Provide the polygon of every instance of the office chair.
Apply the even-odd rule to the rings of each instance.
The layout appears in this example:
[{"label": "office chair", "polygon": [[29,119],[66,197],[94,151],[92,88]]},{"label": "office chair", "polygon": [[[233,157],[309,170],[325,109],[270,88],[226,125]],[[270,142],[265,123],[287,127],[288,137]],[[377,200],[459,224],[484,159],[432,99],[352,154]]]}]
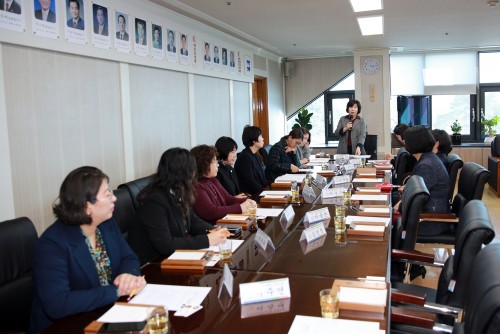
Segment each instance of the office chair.
[{"label": "office chair", "polygon": [[32,277],[33,261],[35,246],[38,236],[35,227],[29,218],[22,217],[0,223],[0,330],[17,331],[23,332],[28,330],[30,313],[34,290]]},{"label": "office chair", "polygon": [[139,205],[137,198],[138,195],[141,190],[145,187],[153,180],[154,174],[149,176],[143,177],[133,181],[127,182],[118,186],[118,189],[124,188],[128,190],[132,199],[133,203],[135,209],[137,209]]},{"label": "office chair", "polygon": [[[455,247],[456,252],[446,260],[440,275],[437,290],[430,288],[417,285],[405,284],[398,282],[393,283],[394,290],[390,293],[392,302],[408,303],[408,293],[413,294],[413,298],[418,298],[417,305],[433,310],[435,309],[436,303],[458,308],[463,307],[466,294],[468,290],[471,275],[477,274],[470,271],[472,265],[476,256],[484,245],[489,244],[493,239],[495,235],[493,227],[491,223],[487,208],[483,202],[479,200],[471,200],[464,208],[460,217],[460,223],[458,226]],[[442,323],[453,324],[452,317],[438,317]],[[394,324],[394,330],[398,328],[398,324]],[[433,265],[439,267],[439,263]],[[415,303],[416,299],[410,299]]]},{"label": "office chair", "polygon": [[461,158],[457,155],[455,154],[449,154],[445,159],[445,166],[447,169],[449,176],[450,183],[449,196],[449,200],[450,204],[452,203],[455,187],[458,174],[458,172],[463,166],[463,162]]},{"label": "office chair", "polygon": [[115,190],[113,192],[117,199],[115,203],[115,209],[113,213],[113,217],[117,222],[123,235],[126,240],[128,239],[128,234],[129,228],[135,218],[135,209],[132,197],[128,189],[123,187]]}]

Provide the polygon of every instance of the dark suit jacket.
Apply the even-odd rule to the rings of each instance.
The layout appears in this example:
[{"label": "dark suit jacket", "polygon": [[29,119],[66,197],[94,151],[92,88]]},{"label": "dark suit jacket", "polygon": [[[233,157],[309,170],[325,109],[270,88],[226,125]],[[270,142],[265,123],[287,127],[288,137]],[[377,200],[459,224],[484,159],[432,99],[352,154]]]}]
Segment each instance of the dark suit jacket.
[{"label": "dark suit jacket", "polygon": [[272,146],[269,153],[265,171],[267,179],[273,181],[279,176],[292,172],[291,169],[291,165],[293,164],[299,167],[300,163],[298,160],[297,154],[292,152],[285,153],[286,144],[286,140],[287,136],[285,136],[277,143]]},{"label": "dark suit jacket", "polygon": [[130,245],[139,257],[142,264],[143,264],[156,257],[161,256],[169,257],[176,249],[199,249],[209,247],[209,242],[206,231],[213,228],[213,226],[202,220],[191,210],[187,219],[185,219],[183,212],[177,203],[177,199],[171,194],[161,190],[155,190],[147,196],[144,202],[138,209],[136,213],[136,218],[129,231],[128,237]]},{"label": "dark suit jacket", "polygon": [[183,48],[182,47],[180,51],[181,55],[189,56],[188,55],[188,50]]},{"label": "dark suit jacket", "polygon": [[[108,29],[107,25],[104,25],[103,30],[101,35],[106,36],[108,36]],[[97,26],[94,26],[94,33],[97,34],[98,34],[99,30],[99,25],[95,25]]]},{"label": "dark suit jacket", "polygon": [[262,163],[258,154],[253,154],[250,148],[245,148],[238,156],[235,164],[235,168],[240,186],[241,192],[250,193],[255,200],[263,190],[267,186],[267,182],[265,178]]},{"label": "dark suit jacket", "polygon": [[[37,243],[34,259],[34,276],[35,292],[31,315],[30,332],[38,332],[51,324],[53,320],[82,312],[90,311],[102,306],[114,303],[117,299],[117,288],[112,284],[108,286],[101,286],[94,261],[91,256],[79,225],[64,224],[59,219],[43,233]],[[112,219],[103,223],[99,226],[112,267],[112,281],[121,273],[140,274],[139,261],[124,239],[116,222]]]},{"label": "dark suit jacket", "polygon": [[142,43],[139,43],[139,38],[140,37],[136,36],[136,44],[147,45],[147,38],[145,35],[143,38]]},{"label": "dark suit jacket", "polygon": [[204,58],[205,61],[210,61],[211,59],[211,57],[207,55],[205,55]]},{"label": "dark suit jacket", "polygon": [[214,63],[219,64],[220,60],[220,58],[218,57],[214,57]]},{"label": "dark suit jacket", "polygon": [[167,50],[168,52],[172,52],[175,53],[176,51],[176,47],[174,45],[170,44],[167,45]]},{"label": "dark suit jacket", "polygon": [[[55,23],[56,21],[56,16],[54,12],[50,10],[49,11],[47,17],[47,22]],[[35,17],[36,19],[43,20],[42,10],[41,9],[35,11]]]},{"label": "dark suit jacket", "polygon": [[[84,30],[85,26],[84,24],[84,20],[80,18],[77,23],[76,29],[83,30]],[[72,18],[67,21],[67,26],[69,27],[73,27],[73,20]]]},{"label": "dark suit jacket", "polygon": [[[11,3],[10,9],[9,7],[9,12],[17,14],[21,14],[21,7],[17,1],[15,0]],[[4,0],[0,0],[0,10],[4,10],[5,6],[5,2]]]},{"label": "dark suit jacket", "polygon": [[234,196],[240,194],[240,190],[238,181],[236,173],[233,167],[225,164],[223,162],[219,162],[219,166],[217,176],[217,178],[222,186],[224,187],[229,194]]},{"label": "dark suit jacket", "polygon": [[[122,41],[123,40],[127,41],[129,40],[129,36],[127,32],[125,30],[123,37]],[[119,30],[116,34],[116,38],[119,39],[120,39],[120,34]]]}]

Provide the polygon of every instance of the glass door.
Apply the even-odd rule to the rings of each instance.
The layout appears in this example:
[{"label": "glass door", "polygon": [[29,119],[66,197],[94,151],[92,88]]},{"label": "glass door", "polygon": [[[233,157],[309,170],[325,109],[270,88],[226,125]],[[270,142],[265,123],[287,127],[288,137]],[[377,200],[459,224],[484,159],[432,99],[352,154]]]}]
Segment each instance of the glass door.
[{"label": "glass door", "polygon": [[335,135],[335,131],[340,118],[346,115],[346,108],[347,104],[350,100],[354,99],[354,91],[331,91],[326,93],[325,94],[325,136],[326,134],[325,142],[332,141],[337,141],[339,137]]},{"label": "glass door", "polygon": [[[500,86],[498,85],[490,86],[481,86],[480,89],[480,120],[489,119],[493,118],[495,116],[500,116]],[[481,125],[481,139],[485,137],[484,129]],[[497,134],[500,133],[500,123],[495,128]],[[481,124],[479,121],[479,126]]]}]

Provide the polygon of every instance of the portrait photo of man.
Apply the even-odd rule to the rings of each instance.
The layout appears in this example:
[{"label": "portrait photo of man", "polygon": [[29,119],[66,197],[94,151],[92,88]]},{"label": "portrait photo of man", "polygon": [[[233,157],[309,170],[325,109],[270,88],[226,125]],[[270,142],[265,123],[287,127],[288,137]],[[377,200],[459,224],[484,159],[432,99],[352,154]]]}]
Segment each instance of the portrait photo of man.
[{"label": "portrait photo of man", "polygon": [[227,64],[227,50],[226,48],[222,48],[222,65],[227,66],[228,62]]},{"label": "portrait photo of man", "polygon": [[230,54],[230,62],[229,66],[231,67],[235,67],[235,60],[234,51],[231,51]]},{"label": "portrait photo of man", "polygon": [[168,29],[167,32],[167,51],[172,53],[176,53],[175,38],[175,31]]},{"label": "portrait photo of man", "polygon": [[68,11],[70,19],[67,22],[67,26],[75,29],[84,30],[85,28],[84,21],[82,17],[80,16],[83,16],[83,11],[81,11],[81,5],[79,0],[69,0],[67,1],[68,5]]},{"label": "portrait photo of man", "polygon": [[21,5],[15,0],[0,0],[0,10],[7,11],[5,12],[10,12],[16,14],[21,14]]},{"label": "portrait photo of man", "polygon": [[210,44],[207,42],[205,42],[204,48],[205,52],[204,57],[204,61],[210,62],[211,61],[210,52]]},{"label": "portrait photo of man", "polygon": [[94,30],[94,33],[99,35],[108,36],[108,13],[107,8],[101,6],[93,3]]},{"label": "portrait photo of man", "polygon": [[154,25],[153,23],[152,28],[153,31],[152,36],[152,44],[153,48],[158,49],[162,49],[162,27],[157,25]]},{"label": "portrait photo of man", "polygon": [[51,0],[35,0],[34,3],[35,13],[34,11],[35,17],[36,19],[41,20],[48,22],[55,23],[56,21],[56,15],[54,11],[54,6]]},{"label": "portrait photo of man", "polygon": [[185,34],[181,34],[181,45],[180,54],[186,56],[188,56],[187,37]]},{"label": "portrait photo of man", "polygon": [[144,20],[136,18],[135,20],[136,32],[136,44],[141,45],[147,45],[146,30],[146,23]]},{"label": "portrait photo of man", "polygon": [[118,40],[129,41],[129,35],[126,30],[126,19],[124,14],[119,13],[117,17],[117,24],[118,28],[116,33],[116,37]]},{"label": "portrait photo of man", "polygon": [[219,64],[220,62],[219,54],[219,50],[218,46],[214,46],[213,49],[214,50],[213,61],[215,64]]}]

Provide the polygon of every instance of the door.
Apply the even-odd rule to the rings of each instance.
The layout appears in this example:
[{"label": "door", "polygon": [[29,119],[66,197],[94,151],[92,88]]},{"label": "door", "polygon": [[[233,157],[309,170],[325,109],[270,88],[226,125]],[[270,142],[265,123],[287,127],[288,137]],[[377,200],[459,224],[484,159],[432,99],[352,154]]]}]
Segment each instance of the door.
[{"label": "door", "polygon": [[325,127],[325,142],[332,141],[337,141],[339,137],[335,135],[335,131],[340,118],[346,115],[346,107],[349,100],[354,100],[354,91],[331,91],[326,93],[325,94]]},{"label": "door", "polygon": [[268,107],[267,84],[267,78],[259,77],[255,77],[254,82],[252,85],[252,98],[253,120],[253,125],[260,127],[262,131],[262,135],[264,140],[265,145],[269,145],[269,135],[268,112]]}]

